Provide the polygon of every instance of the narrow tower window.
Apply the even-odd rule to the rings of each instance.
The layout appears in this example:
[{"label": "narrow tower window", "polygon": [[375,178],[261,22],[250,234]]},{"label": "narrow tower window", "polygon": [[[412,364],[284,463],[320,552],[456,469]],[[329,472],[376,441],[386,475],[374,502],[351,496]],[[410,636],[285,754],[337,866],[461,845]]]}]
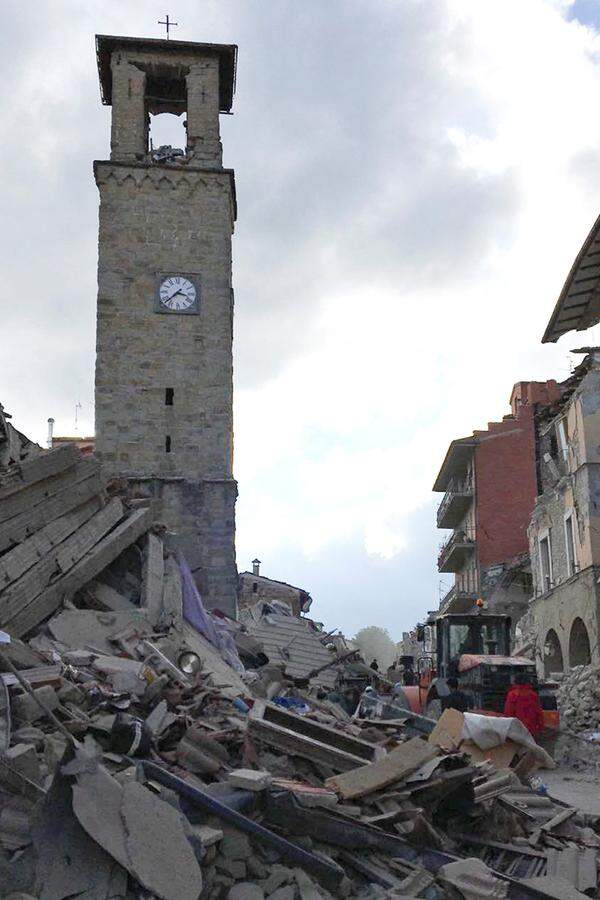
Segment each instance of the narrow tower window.
[{"label": "narrow tower window", "polygon": [[165,405],[170,406],[174,405],[174,388],[165,388]]},{"label": "narrow tower window", "polygon": [[165,452],[170,454],[171,450],[171,437],[172,436],[168,435],[165,438]]}]

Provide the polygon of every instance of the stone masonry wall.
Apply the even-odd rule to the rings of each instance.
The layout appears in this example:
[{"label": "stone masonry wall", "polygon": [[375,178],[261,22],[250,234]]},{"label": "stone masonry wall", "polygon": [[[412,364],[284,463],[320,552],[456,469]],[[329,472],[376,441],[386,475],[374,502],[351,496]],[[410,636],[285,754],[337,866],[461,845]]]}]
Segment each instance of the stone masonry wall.
[{"label": "stone masonry wall", "polygon": [[148,498],[152,500],[157,520],[168,527],[166,542],[170,549],[183,553],[193,573],[206,608],[218,608],[232,617],[236,615],[237,579],[235,552],[235,507],[237,488],[234,480],[192,482],[181,479],[148,478],[143,480],[129,480],[129,496]]},{"label": "stone masonry wall", "polygon": [[[96,391],[96,449],[107,473],[132,479],[152,477],[166,480],[165,487],[154,491],[160,501],[156,511],[169,529],[180,532],[186,554],[209,606],[220,606],[225,612],[234,613],[237,584],[234,543],[234,507],[236,490],[232,475],[233,431],[231,245],[233,206],[230,172],[129,164],[97,163],[96,178],[100,192],[100,225],[98,285]],[[154,312],[156,281],[158,272],[193,273],[201,279],[199,315],[169,315]],[[173,389],[173,404],[166,405],[166,388]]]},{"label": "stone masonry wall", "polygon": [[599,591],[597,583],[600,572],[597,568],[591,567],[578,573],[546,594],[532,600],[530,608],[535,638],[535,654],[539,673],[544,674],[544,654],[550,630],[554,631],[560,645],[564,669],[569,668],[572,664],[570,649],[570,643],[575,621],[580,619],[585,626],[590,644],[591,660],[594,664],[600,663],[599,632]]},{"label": "stone masonry wall", "polygon": [[[96,451],[107,475],[127,479],[131,493],[153,498],[157,517],[168,527],[171,542],[184,551],[207,605],[235,615],[237,594],[234,512],[237,487],[233,477],[232,265],[231,242],[236,211],[233,171],[223,169],[219,127],[219,54],[201,44],[193,48],[161,47],[151,43],[114,49],[111,56],[112,106],[111,160],[96,162],[93,168],[100,195],[96,373]],[[183,114],[185,108],[188,136],[186,155],[175,163],[155,162],[148,149],[148,114],[169,111]],[[183,314],[157,311],[156,294],[160,278],[176,274],[191,276],[199,290],[198,313]]]},{"label": "stone masonry wall", "polygon": [[[96,178],[100,192],[96,390],[97,450],[109,472],[122,475],[177,475],[190,479],[232,477],[232,341],[231,252],[232,212],[231,179],[227,172],[97,163]],[[200,315],[168,315],[154,312],[156,279],[159,272],[196,273],[201,280]],[[165,405],[165,389],[174,389],[173,406]],[[171,453],[165,451],[166,435],[171,437]]]}]

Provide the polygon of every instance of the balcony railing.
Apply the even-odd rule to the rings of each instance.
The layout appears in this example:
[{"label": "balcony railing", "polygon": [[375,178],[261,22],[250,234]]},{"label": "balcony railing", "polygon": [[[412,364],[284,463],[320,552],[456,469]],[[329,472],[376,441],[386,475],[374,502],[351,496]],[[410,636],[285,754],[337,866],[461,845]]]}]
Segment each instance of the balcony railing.
[{"label": "balcony railing", "polygon": [[471,477],[463,479],[453,478],[450,481],[445,494],[438,508],[437,517],[437,524],[438,528],[454,527],[459,524],[466,512],[473,496],[473,485]]},{"label": "balcony railing", "polygon": [[475,550],[475,530],[463,527],[454,531],[446,542],[441,546],[438,558],[438,570],[441,572],[456,572],[460,571],[469,555]]},{"label": "balcony railing", "polygon": [[440,613],[463,613],[469,611],[478,597],[477,593],[464,590],[459,588],[455,583],[440,601]]}]

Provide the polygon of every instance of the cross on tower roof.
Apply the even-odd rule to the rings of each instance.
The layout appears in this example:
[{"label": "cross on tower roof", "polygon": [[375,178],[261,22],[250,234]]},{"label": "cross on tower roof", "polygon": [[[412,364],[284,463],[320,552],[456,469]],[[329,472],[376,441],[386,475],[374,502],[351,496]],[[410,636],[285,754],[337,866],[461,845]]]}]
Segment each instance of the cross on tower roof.
[{"label": "cross on tower roof", "polygon": [[165,14],[165,21],[158,20],[158,24],[165,25],[166,29],[166,33],[167,41],[169,38],[169,31],[170,27],[178,26],[178,23],[174,22],[171,22],[168,14]]}]

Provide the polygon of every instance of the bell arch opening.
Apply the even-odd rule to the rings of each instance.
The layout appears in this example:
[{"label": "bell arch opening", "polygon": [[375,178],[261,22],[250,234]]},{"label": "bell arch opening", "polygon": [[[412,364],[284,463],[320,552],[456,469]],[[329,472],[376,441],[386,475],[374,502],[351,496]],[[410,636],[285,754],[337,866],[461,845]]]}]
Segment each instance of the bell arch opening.
[{"label": "bell arch opening", "polygon": [[563,672],[564,668],[564,664],[562,651],[558,637],[554,629],[550,629],[547,633],[544,645],[544,673],[547,678],[553,673]]},{"label": "bell arch opening", "polygon": [[163,112],[149,115],[149,150],[155,152],[162,147],[170,147],[174,150],[180,150],[185,154],[187,146],[187,140],[186,117],[184,113],[179,115],[167,112]]},{"label": "bell arch opening", "polygon": [[591,654],[589,637],[587,629],[582,619],[578,617],[573,622],[571,629],[569,641],[569,663],[570,667],[581,665],[589,665],[591,661]]}]

